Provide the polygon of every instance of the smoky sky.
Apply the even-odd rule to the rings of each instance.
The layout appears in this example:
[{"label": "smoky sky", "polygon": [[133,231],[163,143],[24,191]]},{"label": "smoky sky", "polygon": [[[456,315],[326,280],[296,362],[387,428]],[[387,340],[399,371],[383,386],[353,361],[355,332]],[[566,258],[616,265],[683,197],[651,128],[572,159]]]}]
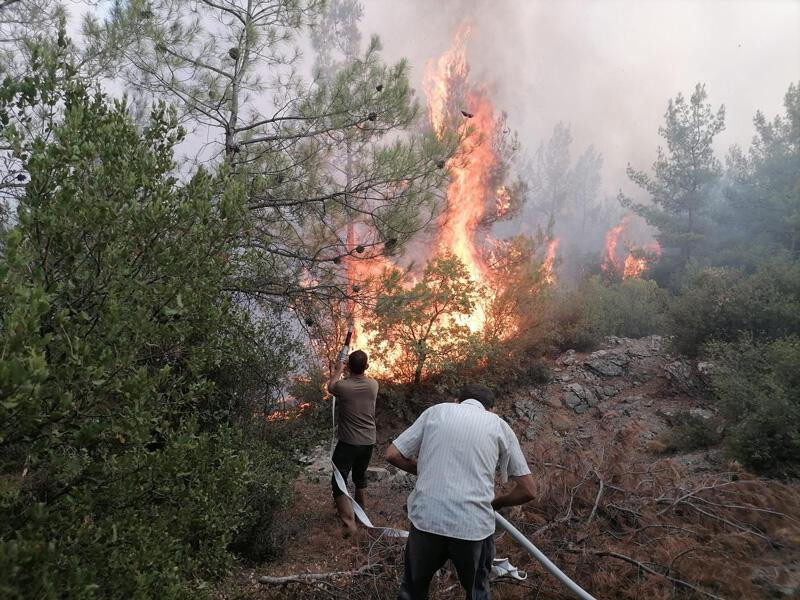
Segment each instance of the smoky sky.
[{"label": "smoky sky", "polygon": [[532,153],[559,120],[570,124],[574,140],[572,150],[573,159],[591,143],[602,152],[605,161],[603,191],[613,194],[620,186],[629,190],[624,168],[628,162],[638,169],[650,169],[659,140],[658,132],[668,100],[679,92],[689,95],[697,82],[705,83],[712,106],[726,105],[726,130],[717,139],[718,156],[722,159],[732,143],[748,146],[753,134],[752,118],[758,109],[770,117],[783,112],[782,99],[790,83],[800,81],[800,0],[705,0],[681,1],[620,0],[533,1],[513,0],[364,0],[363,35],[378,34],[383,42],[385,59],[392,61],[405,57],[411,62],[413,83],[420,92],[426,62],[448,48],[453,30],[466,18],[474,24],[468,50],[472,81],[488,86],[497,109],[508,111],[510,125],[519,133],[524,149]]}]

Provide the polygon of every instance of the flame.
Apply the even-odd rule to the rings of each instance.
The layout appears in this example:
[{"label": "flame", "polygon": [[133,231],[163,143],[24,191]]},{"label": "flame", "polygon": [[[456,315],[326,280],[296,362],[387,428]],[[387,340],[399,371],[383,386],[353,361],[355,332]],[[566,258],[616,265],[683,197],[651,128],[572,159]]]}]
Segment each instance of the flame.
[{"label": "flame", "polygon": [[430,122],[434,132],[441,138],[446,128],[449,114],[449,100],[451,96],[450,82],[455,81],[463,81],[469,73],[466,58],[466,43],[472,28],[470,24],[464,22],[456,32],[451,47],[435,61],[429,61],[426,67],[426,74],[422,84],[428,103]]},{"label": "flame", "polygon": [[636,247],[631,242],[627,242],[627,254],[623,262],[618,256],[618,246],[622,235],[631,221],[631,215],[625,215],[617,226],[611,228],[606,234],[604,258],[601,268],[607,273],[619,275],[624,279],[637,278],[641,277],[653,257],[661,256],[661,246],[654,240],[643,247]]},{"label": "flame", "polygon": [[[466,57],[467,40],[473,27],[465,22],[455,33],[451,47],[438,58],[427,63],[422,87],[427,99],[429,122],[434,133],[441,139],[450,127],[456,126],[460,141],[459,146],[447,165],[451,179],[446,192],[447,202],[440,220],[437,236],[431,247],[431,255],[448,253],[457,256],[464,265],[471,281],[488,290],[492,273],[485,254],[477,243],[479,237],[482,244],[489,246],[493,240],[477,235],[491,202],[496,202],[493,214],[501,216],[511,209],[511,193],[506,187],[493,188],[491,184],[492,170],[497,161],[491,141],[498,126],[492,103],[484,89],[469,89],[466,80],[469,70]],[[379,256],[375,259],[347,261],[348,285],[352,288],[354,282],[376,277],[393,264],[388,259]],[[487,321],[487,310],[495,295],[489,290],[472,314],[458,320],[473,332],[483,331]],[[368,346],[370,342],[364,334],[365,316],[357,314],[357,306],[347,307],[355,323],[352,348]],[[383,364],[371,361],[371,373],[390,375],[393,358],[399,358],[403,351],[397,347],[395,357],[389,355]],[[546,257],[547,278],[552,278],[552,268],[557,243],[554,239]],[[348,229],[348,247],[356,243]]]},{"label": "flame", "polygon": [[548,242],[544,260],[541,269],[542,277],[545,283],[552,286],[555,282],[554,263],[555,263],[556,253],[560,240],[556,237]]},{"label": "flame", "polygon": [[608,231],[605,238],[605,244],[604,259],[601,268],[609,274],[618,273],[622,271],[622,266],[617,255],[617,248],[620,237],[627,227],[630,216],[626,215],[622,219],[619,224]]},{"label": "flame", "polygon": [[[455,156],[449,163],[451,181],[447,191],[447,204],[436,244],[437,251],[452,253],[462,261],[472,281],[484,285],[489,279],[489,270],[475,242],[475,234],[485,215],[489,198],[496,195],[499,209],[510,207],[510,193],[504,188],[490,193],[491,170],[497,161],[490,141],[497,126],[492,103],[483,90],[470,90],[464,99],[466,108],[453,109],[453,99],[467,76],[466,43],[472,27],[468,24],[462,24],[455,34],[452,46],[438,60],[428,62],[423,85],[428,101],[430,124],[440,138],[447,123],[460,118],[459,132],[461,141]],[[481,304],[463,323],[473,332],[482,330],[486,322],[486,304]]]}]

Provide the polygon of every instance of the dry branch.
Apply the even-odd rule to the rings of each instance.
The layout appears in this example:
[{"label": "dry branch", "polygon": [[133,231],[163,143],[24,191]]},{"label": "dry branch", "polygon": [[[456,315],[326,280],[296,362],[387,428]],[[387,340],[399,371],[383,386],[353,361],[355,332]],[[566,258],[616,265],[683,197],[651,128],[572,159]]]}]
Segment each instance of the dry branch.
[{"label": "dry branch", "polygon": [[370,565],[366,565],[358,569],[349,571],[340,571],[324,573],[303,573],[295,575],[281,576],[260,576],[258,582],[267,585],[284,585],[292,583],[297,583],[306,584],[310,582],[314,582],[323,581],[340,577],[371,576],[376,571],[383,567],[377,563]]}]

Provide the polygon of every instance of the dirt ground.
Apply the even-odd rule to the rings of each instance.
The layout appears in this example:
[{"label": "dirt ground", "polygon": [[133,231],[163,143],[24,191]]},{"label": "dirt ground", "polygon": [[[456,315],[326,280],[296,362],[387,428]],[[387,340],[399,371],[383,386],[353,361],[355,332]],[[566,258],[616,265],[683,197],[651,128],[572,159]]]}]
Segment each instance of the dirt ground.
[{"label": "dirt ground", "polygon": [[[666,353],[659,337],[640,340],[612,339],[604,350],[591,354],[567,353],[552,364],[553,380],[545,385],[530,385],[499,398],[496,409],[515,429],[541,492],[541,499],[510,512],[509,519],[573,579],[599,598],[800,598],[800,485],[757,480],[726,460],[718,447],[683,453],[666,452],[674,415],[689,411],[717,427],[716,412],[702,393],[701,368]],[[222,598],[282,599],[289,598],[394,598],[401,578],[403,542],[363,528],[357,539],[343,540],[331,497],[326,449],[320,448],[295,484],[293,504],[276,522],[287,542],[285,554],[273,563],[242,569],[220,589]],[[366,509],[374,524],[405,529],[408,525],[405,503],[414,479],[397,472],[384,461],[384,450],[403,425],[387,415],[379,425],[379,442],[372,459],[376,480],[370,483]],[[492,584],[494,600],[571,597],[506,534],[497,536],[497,557],[509,557],[516,567],[528,573],[527,581],[499,580]],[[453,574],[446,568],[434,580],[430,598],[446,600],[464,597]],[[273,585],[259,583],[259,578],[365,570],[354,575]]]}]

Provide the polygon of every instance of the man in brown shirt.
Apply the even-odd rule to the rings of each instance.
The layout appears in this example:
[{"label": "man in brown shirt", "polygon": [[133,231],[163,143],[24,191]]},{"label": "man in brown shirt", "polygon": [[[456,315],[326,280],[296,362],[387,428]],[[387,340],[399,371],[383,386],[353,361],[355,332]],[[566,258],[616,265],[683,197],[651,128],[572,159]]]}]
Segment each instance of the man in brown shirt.
[{"label": "man in brown shirt", "polygon": [[[365,503],[366,473],[376,440],[375,407],[379,382],[363,374],[368,366],[367,355],[358,349],[349,355],[347,365],[350,375],[345,379],[340,380],[345,364],[340,363],[328,383],[328,391],[336,396],[338,409],[337,428],[338,441],[332,459],[346,483],[351,469],[355,490],[355,500],[363,507]],[[338,513],[345,529],[344,536],[348,537],[357,531],[355,519],[350,501],[337,486],[335,480],[332,476],[332,490]]]}]

